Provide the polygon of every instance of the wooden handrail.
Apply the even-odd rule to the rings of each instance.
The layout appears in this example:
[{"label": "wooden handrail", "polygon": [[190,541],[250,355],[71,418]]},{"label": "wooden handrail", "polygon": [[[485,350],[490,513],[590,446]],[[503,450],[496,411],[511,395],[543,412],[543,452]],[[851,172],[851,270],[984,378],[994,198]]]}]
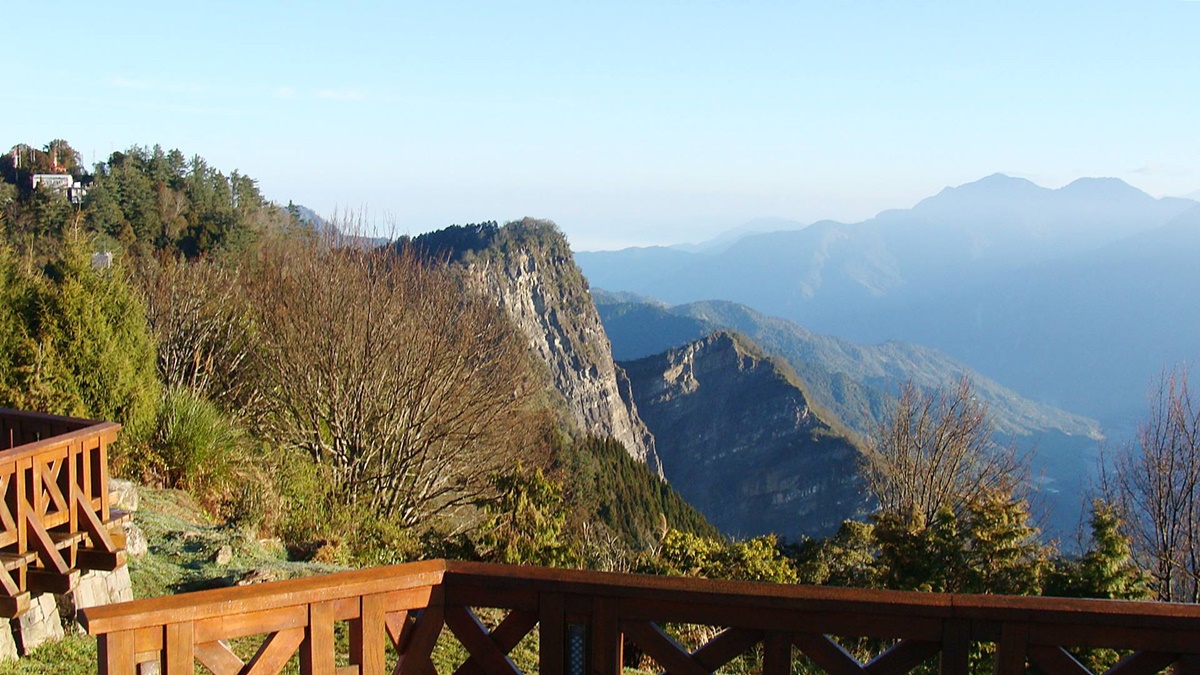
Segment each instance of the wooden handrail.
[{"label": "wooden handrail", "polygon": [[52,449],[67,445],[96,436],[105,436],[113,441],[121,427],[118,423],[98,422],[91,425],[43,439],[35,442],[23,444],[0,451],[0,462],[13,462],[29,456],[40,454]]},{"label": "wooden handrail", "polygon": [[[1049,675],[1086,673],[1066,648],[1108,648],[1132,651],[1121,663],[1119,672],[1156,672],[1173,664],[1186,671],[1200,662],[1200,606],[1104,600],[934,594],[661,577],[443,561],[430,561],[235,588],[206,591],[85,609],[83,623],[99,639],[100,673],[134,673],[139,662],[158,662],[168,675],[192,673],[197,661],[213,672],[277,672],[297,653],[303,673],[392,673],[385,657],[391,649],[397,673],[433,673],[430,655],[438,636],[447,628],[470,656],[456,673],[518,672],[506,654],[537,625],[539,629],[539,671],[544,675],[576,672],[619,674],[624,643],[634,644],[669,672],[710,673],[756,646],[760,647],[762,673],[789,673],[794,655],[803,654],[824,671],[842,675],[903,673],[936,657],[943,673],[968,673],[970,645],[981,642],[995,643],[997,673],[1023,673],[1031,664]],[[830,635],[899,640],[867,665],[850,656]],[[669,623],[712,625],[716,637],[695,650],[684,649],[662,629]],[[349,622],[351,668],[335,669],[334,623]],[[246,664],[228,648],[228,640],[252,635],[267,636],[255,656]],[[507,617],[489,632],[475,615],[476,608],[509,609]]]},{"label": "wooden handrail", "polygon": [[85,428],[100,423],[99,421],[68,417],[28,411],[0,408],[0,451],[35,442],[72,431]]},{"label": "wooden handrail", "polygon": [[97,634],[125,630],[133,630],[174,622],[203,620],[259,611],[271,611],[292,606],[340,600],[385,592],[440,585],[445,568],[444,561],[437,560],[323,575],[238,587],[218,589],[138,600],[112,605],[105,605],[87,609],[80,622],[90,633]]},{"label": "wooden handrail", "polygon": [[125,563],[124,536],[118,525],[127,516],[111,508],[108,481],[107,447],[116,440],[120,424],[0,408],[0,609],[0,617],[16,617],[28,609],[31,593],[71,591],[77,583],[82,569],[114,570]]}]

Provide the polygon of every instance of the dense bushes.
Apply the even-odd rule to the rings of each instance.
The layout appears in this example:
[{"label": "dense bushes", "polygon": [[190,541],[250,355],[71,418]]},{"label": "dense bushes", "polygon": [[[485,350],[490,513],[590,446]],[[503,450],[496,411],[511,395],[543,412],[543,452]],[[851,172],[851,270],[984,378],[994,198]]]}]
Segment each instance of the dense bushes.
[{"label": "dense bushes", "polygon": [[262,437],[305,450],[314,460],[329,467],[346,503],[359,503],[408,527],[460,510],[490,489],[489,475],[518,460],[544,461],[546,449],[536,431],[545,421],[533,405],[542,383],[535,377],[530,352],[499,308],[460,287],[449,269],[425,264],[413,255],[385,249],[368,252],[335,248],[313,238],[295,236],[260,246],[245,284],[258,341],[255,350],[256,427]]},{"label": "dense bushes", "polygon": [[143,305],[128,282],[123,265],[93,269],[85,238],[71,233],[61,246],[59,256],[42,269],[18,263],[12,253],[0,253],[0,293],[5,301],[5,327],[0,329],[4,366],[0,388],[6,405],[74,416],[118,421],[124,425],[123,444],[125,448],[143,441],[153,428],[160,388],[154,369],[155,349]]}]

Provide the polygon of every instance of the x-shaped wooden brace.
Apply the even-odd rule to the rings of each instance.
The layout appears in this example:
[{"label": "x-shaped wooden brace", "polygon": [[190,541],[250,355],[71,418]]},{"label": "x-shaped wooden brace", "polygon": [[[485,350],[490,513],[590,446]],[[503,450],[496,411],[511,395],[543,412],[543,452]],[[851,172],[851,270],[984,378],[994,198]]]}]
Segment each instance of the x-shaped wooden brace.
[{"label": "x-shaped wooden brace", "polygon": [[520,675],[520,671],[512,664],[507,654],[538,624],[538,617],[535,613],[512,610],[490,633],[470,608],[463,606],[447,606],[445,610],[445,623],[471,656],[455,671],[455,675],[489,675],[495,673],[506,673],[510,675]]},{"label": "x-shaped wooden brace", "polygon": [[764,639],[764,631],[735,628],[726,629],[694,652],[690,653],[654,622],[626,621],[621,624],[622,632],[669,673],[684,675],[708,675],[744,653]]},{"label": "x-shaped wooden brace", "polygon": [[793,643],[816,664],[831,675],[896,675],[908,672],[939,652],[941,648],[939,642],[910,640],[901,640],[866,664],[862,664],[835,641],[825,635],[815,634],[798,634],[793,637]]},{"label": "x-shaped wooden brace", "polygon": [[[1091,671],[1083,665],[1062,647],[1052,646],[1033,645],[1028,648],[1029,658],[1042,670],[1053,675],[1092,675]],[[1136,652],[1125,657],[1103,675],[1152,675],[1161,671],[1179,660],[1176,655],[1158,652]]]},{"label": "x-shaped wooden brace", "polygon": [[436,604],[419,611],[419,616],[414,616],[414,612],[398,612],[385,615],[385,627],[394,646],[400,657],[393,671],[393,675],[437,675],[430,657],[444,623],[444,609]]},{"label": "x-shaped wooden brace", "polygon": [[194,651],[196,660],[216,675],[257,675],[263,673],[279,673],[304,640],[305,632],[302,626],[272,633],[265,639],[249,662],[244,663],[231,651],[226,643],[217,641],[196,645]]}]

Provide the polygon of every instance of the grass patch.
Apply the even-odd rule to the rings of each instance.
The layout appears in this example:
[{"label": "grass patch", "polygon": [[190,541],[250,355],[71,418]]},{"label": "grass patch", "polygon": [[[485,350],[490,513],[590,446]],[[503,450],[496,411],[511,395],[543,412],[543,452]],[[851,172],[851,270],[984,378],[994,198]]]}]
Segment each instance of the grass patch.
[{"label": "grass patch", "polygon": [[97,656],[96,641],[90,637],[68,634],[63,640],[47,643],[37,648],[29,655],[18,660],[0,663],[0,675],[91,675],[97,672]]},{"label": "grass patch", "polygon": [[[257,571],[266,573],[277,580],[341,571],[341,567],[319,563],[290,561],[283,546],[276,540],[259,540],[243,528],[215,523],[184,491],[140,488],[141,508],[134,518],[149,540],[149,555],[129,562],[135,598],[147,598],[231,585],[244,576]],[[232,556],[227,564],[219,565],[215,560],[217,552],[227,546]]]},{"label": "grass patch", "polygon": [[[345,568],[319,563],[289,561],[282,545],[275,540],[260,540],[244,530],[219,523],[208,515],[187,492],[139,487],[139,509],[134,515],[134,521],[143,531],[149,543],[149,554],[128,562],[134,598],[141,599],[230,585],[248,573],[265,573],[277,580],[341,571]],[[35,674],[74,675],[95,673],[97,669],[96,640],[75,634],[68,627],[66,639],[44,645],[17,661],[0,663],[0,675]],[[217,550],[229,546],[231,557],[228,563],[219,566],[214,560]],[[258,643],[249,645],[250,638],[245,645],[235,643],[235,648],[248,649],[251,656]]]}]

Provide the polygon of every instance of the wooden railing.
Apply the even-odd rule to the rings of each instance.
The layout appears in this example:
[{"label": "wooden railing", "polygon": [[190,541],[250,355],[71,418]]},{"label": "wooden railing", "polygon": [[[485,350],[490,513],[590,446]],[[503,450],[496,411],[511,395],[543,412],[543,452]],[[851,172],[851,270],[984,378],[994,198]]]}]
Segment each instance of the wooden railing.
[{"label": "wooden railing", "polygon": [[[303,673],[372,674],[387,672],[424,675],[435,672],[431,654],[445,628],[467,655],[453,669],[457,674],[518,673],[509,653],[536,628],[536,670],[544,675],[620,674],[625,644],[637,648],[668,673],[709,674],[744,655],[760,673],[788,673],[803,657],[808,667],[837,675],[905,673],[919,666],[955,674],[970,672],[976,643],[991,643],[994,672],[1005,675],[1035,670],[1050,675],[1083,675],[1088,672],[1067,649],[1105,648],[1125,650],[1126,654],[1109,672],[1118,675],[1156,673],[1173,665],[1177,672],[1197,672],[1200,656],[1200,607],[1140,602],[950,595],[730,582],[433,561],[235,588],[214,590],[86,609],[84,624],[98,638],[100,673],[135,673],[139,663],[157,662],[168,675],[192,674],[197,662],[214,673],[276,673],[291,663]],[[697,624],[710,627],[703,645],[685,649],[664,628]],[[875,638],[882,652],[861,662],[832,637]],[[479,616],[494,618],[489,629]]]},{"label": "wooden railing", "polygon": [[124,537],[118,526],[128,515],[111,508],[108,481],[107,453],[121,426],[117,424],[41,414],[0,408],[0,492],[4,493],[0,509],[0,617],[16,617],[28,609],[31,593],[72,591],[78,581],[81,569],[114,570],[125,563]]}]

